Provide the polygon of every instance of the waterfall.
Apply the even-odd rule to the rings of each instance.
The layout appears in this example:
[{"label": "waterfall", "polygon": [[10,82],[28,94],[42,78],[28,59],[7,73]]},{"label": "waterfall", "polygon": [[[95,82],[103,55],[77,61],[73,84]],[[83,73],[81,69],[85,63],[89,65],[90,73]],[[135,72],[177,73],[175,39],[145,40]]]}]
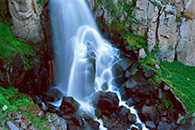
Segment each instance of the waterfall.
[{"label": "waterfall", "polygon": [[[101,90],[102,83],[108,82],[112,79],[112,75],[111,68],[113,64],[119,57],[118,50],[112,47],[110,43],[103,39],[99,32],[88,7],[84,0],[51,0],[51,6],[52,4],[51,13],[51,18],[53,33],[54,52],[57,65],[57,75],[59,87],[69,96],[73,96],[76,100],[81,100],[88,96],[90,96],[93,92]],[[111,85],[110,85],[109,89],[112,90]]]},{"label": "waterfall", "polygon": [[[71,96],[82,104],[84,102],[90,100],[91,95],[95,92],[102,90],[102,87],[106,82],[108,86],[107,91],[115,91],[115,87],[111,83],[113,76],[111,70],[112,65],[118,60],[120,59],[118,49],[114,48],[111,44],[102,37],[86,3],[85,0],[50,0],[51,10],[50,14],[51,20],[54,50],[54,54],[55,58],[57,73],[57,84],[60,89],[64,91],[67,96]],[[81,105],[81,107],[85,107],[85,105]],[[90,108],[89,106],[85,110]]]}]

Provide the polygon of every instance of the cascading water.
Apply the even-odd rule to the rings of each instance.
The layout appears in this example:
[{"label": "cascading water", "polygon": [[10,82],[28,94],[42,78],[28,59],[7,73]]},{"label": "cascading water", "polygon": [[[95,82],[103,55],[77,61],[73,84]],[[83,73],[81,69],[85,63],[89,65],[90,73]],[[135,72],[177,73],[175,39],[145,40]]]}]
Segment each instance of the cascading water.
[{"label": "cascading water", "polygon": [[[100,34],[91,14],[89,8],[84,0],[50,0],[51,10],[50,14],[51,18],[53,36],[53,40],[55,59],[57,72],[58,86],[60,89],[64,91],[67,96],[71,96],[73,97],[82,104],[85,101],[89,101],[89,98],[94,92],[102,90],[101,86],[105,83],[107,83],[108,87],[107,91],[114,91],[115,89],[111,82],[113,76],[111,70],[112,65],[119,59],[119,54],[117,49],[111,46],[111,44],[104,40]],[[93,111],[89,110],[93,116]],[[80,106],[85,107],[85,104]],[[87,108],[85,108],[86,112]]]},{"label": "cascading water", "polygon": [[[75,99],[80,100],[90,95],[94,92],[101,89],[101,85],[106,82],[109,82],[112,77],[111,67],[116,59],[119,59],[118,50],[112,47],[107,41],[103,39],[98,31],[97,27],[89,10],[84,0],[51,0],[51,6],[52,4],[51,13],[51,18],[52,26],[54,37],[53,36],[55,59],[56,57],[58,83],[60,88],[65,91],[68,96],[73,96]],[[112,88],[109,89],[112,90]]]}]

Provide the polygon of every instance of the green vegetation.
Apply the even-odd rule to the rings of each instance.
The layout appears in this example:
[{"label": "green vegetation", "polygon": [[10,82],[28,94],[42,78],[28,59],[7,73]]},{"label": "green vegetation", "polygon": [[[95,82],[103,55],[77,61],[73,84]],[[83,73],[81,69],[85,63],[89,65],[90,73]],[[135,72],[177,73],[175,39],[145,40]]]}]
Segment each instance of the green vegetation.
[{"label": "green vegetation", "polygon": [[6,20],[2,21],[1,19],[0,21],[0,53],[0,59],[7,59],[11,58],[14,54],[19,53],[23,56],[23,61],[25,65],[25,70],[26,70],[32,67],[33,62],[32,61],[29,57],[28,59],[27,56],[34,56],[35,54],[35,52],[29,44],[26,44],[22,43],[16,39],[16,37],[12,34],[11,27],[10,23]]},{"label": "green vegetation", "polygon": [[122,19],[123,23],[128,22],[132,23],[133,22],[137,22],[136,17],[132,15],[132,11],[136,9],[136,0],[132,0],[131,2],[127,4],[126,0],[118,0],[118,2],[116,3],[114,3],[114,0],[97,0],[97,2],[95,2],[95,10],[99,7],[100,3],[103,3],[108,10],[115,19],[116,21],[121,22],[120,18],[121,19],[124,15],[124,19],[123,21]]},{"label": "green vegetation", "polygon": [[164,99],[154,101],[156,102],[155,106],[157,106],[160,110],[160,108],[165,107],[167,109],[171,109],[169,110],[173,109],[174,106],[173,105],[171,101],[167,99],[164,98]]},{"label": "green vegetation", "polygon": [[[3,121],[9,121],[10,119],[3,118],[3,116],[8,114],[9,113],[17,113],[21,112],[21,114],[23,114],[34,124],[36,128],[41,129],[45,129],[44,126],[45,123],[48,127],[50,125],[48,121],[46,119],[42,119],[37,115],[37,111],[40,111],[39,107],[32,102],[32,99],[29,98],[29,96],[22,93],[19,93],[18,90],[12,87],[10,87],[7,89],[0,87],[0,110],[5,104],[8,108],[4,111],[0,111],[0,124]],[[20,109],[23,109],[23,111],[20,111]]]},{"label": "green vegetation", "polygon": [[[151,1],[151,3],[155,6],[159,8],[157,9],[161,9],[161,5],[156,1]],[[161,3],[166,3],[166,1],[161,1]]]},{"label": "green vegetation", "polygon": [[132,68],[132,75],[133,75],[137,72],[136,68]]},{"label": "green vegetation", "polygon": [[39,3],[43,5],[45,5],[46,4],[48,0],[38,0],[37,3]]},{"label": "green vegetation", "polygon": [[181,22],[182,20],[182,18],[178,16],[176,18],[176,22]]},{"label": "green vegetation", "polygon": [[95,2],[94,8],[95,12],[99,7],[101,3],[99,2]]},{"label": "green vegetation", "polygon": [[133,49],[139,49],[143,47],[145,50],[146,48],[146,37],[137,35],[137,34],[128,33],[127,35],[123,35],[123,36],[126,41],[125,43],[127,43],[130,47],[131,45]]},{"label": "green vegetation", "polygon": [[181,98],[188,110],[190,114],[194,113],[195,111],[195,81],[194,77],[195,73],[195,67],[192,67],[186,66],[181,63],[177,61],[175,61],[171,63],[167,62],[162,62],[161,61],[160,66],[162,70],[162,77],[168,81],[167,83],[172,87],[177,96]]}]

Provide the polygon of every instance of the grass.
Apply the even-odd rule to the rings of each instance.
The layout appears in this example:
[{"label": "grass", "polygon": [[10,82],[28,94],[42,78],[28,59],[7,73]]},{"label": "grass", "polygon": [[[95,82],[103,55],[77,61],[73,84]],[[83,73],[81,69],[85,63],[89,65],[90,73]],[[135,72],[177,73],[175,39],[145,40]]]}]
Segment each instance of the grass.
[{"label": "grass", "polygon": [[23,60],[25,69],[26,70],[31,68],[33,63],[32,64],[32,60],[29,58],[26,57],[29,56],[35,56],[36,53],[35,52],[32,47],[28,44],[20,43],[22,42],[18,41],[16,37],[12,34],[11,27],[10,23],[5,19],[4,20],[0,20],[0,31],[0,59],[4,60],[6,59],[10,59],[14,54],[19,53],[23,56]]},{"label": "grass", "polygon": [[192,67],[186,66],[181,63],[177,61],[175,61],[171,63],[167,62],[162,62],[161,61],[160,66],[162,70],[162,77],[168,81],[167,83],[172,87],[175,93],[184,103],[190,114],[193,114],[195,111],[195,77],[194,79],[195,71],[195,67]]},{"label": "grass", "polygon": [[[4,104],[5,105],[8,107],[7,110],[3,111],[0,111],[0,124],[3,121],[10,121],[3,118],[1,118],[5,115],[6,115],[11,112],[12,113],[17,113],[21,112],[21,114],[23,114],[34,124],[36,128],[41,129],[45,129],[44,126],[45,123],[48,127],[50,125],[48,121],[46,119],[42,119],[34,113],[36,113],[36,111],[40,110],[38,106],[34,104],[32,100],[26,95],[18,92],[18,89],[11,87],[10,87],[7,89],[0,87],[0,108],[2,108]],[[23,110],[25,111],[20,111],[20,107],[26,108]]]},{"label": "grass", "polygon": [[145,50],[146,46],[146,37],[137,35],[137,34],[128,33],[127,35],[123,35],[124,39],[125,39],[127,44],[130,46],[132,46],[133,49],[139,49],[143,47]]},{"label": "grass", "polygon": [[37,3],[39,3],[43,5],[46,3],[47,3],[48,0],[38,0]]}]

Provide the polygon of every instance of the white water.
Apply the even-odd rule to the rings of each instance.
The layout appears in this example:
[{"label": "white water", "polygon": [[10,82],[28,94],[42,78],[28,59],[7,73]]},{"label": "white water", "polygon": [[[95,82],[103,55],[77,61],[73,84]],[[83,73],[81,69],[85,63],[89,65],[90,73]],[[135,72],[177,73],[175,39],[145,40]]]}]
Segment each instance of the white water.
[{"label": "white water", "polygon": [[111,85],[111,81],[113,77],[111,70],[112,65],[118,60],[120,59],[117,49],[111,46],[111,44],[104,40],[100,34],[87,5],[85,0],[50,0],[51,12],[50,11],[51,20],[55,59],[57,72],[58,87],[64,91],[66,95],[71,96],[75,99],[80,102],[81,106],[80,108],[90,115],[94,116],[94,108],[88,104],[91,96],[94,92],[102,90],[101,86],[106,82],[108,85],[108,91],[114,91],[114,86]]},{"label": "white water", "polygon": [[54,37],[54,48],[55,57],[57,65],[57,73],[58,83],[61,88],[65,91],[68,96],[73,96],[76,100],[81,100],[88,96],[90,96],[93,92],[101,90],[101,85],[106,82],[109,82],[110,79],[112,79],[112,72],[110,71],[115,59],[119,59],[118,50],[110,45],[107,41],[103,39],[99,32],[91,14],[89,9],[84,0],[51,0],[51,18],[52,26]]}]

